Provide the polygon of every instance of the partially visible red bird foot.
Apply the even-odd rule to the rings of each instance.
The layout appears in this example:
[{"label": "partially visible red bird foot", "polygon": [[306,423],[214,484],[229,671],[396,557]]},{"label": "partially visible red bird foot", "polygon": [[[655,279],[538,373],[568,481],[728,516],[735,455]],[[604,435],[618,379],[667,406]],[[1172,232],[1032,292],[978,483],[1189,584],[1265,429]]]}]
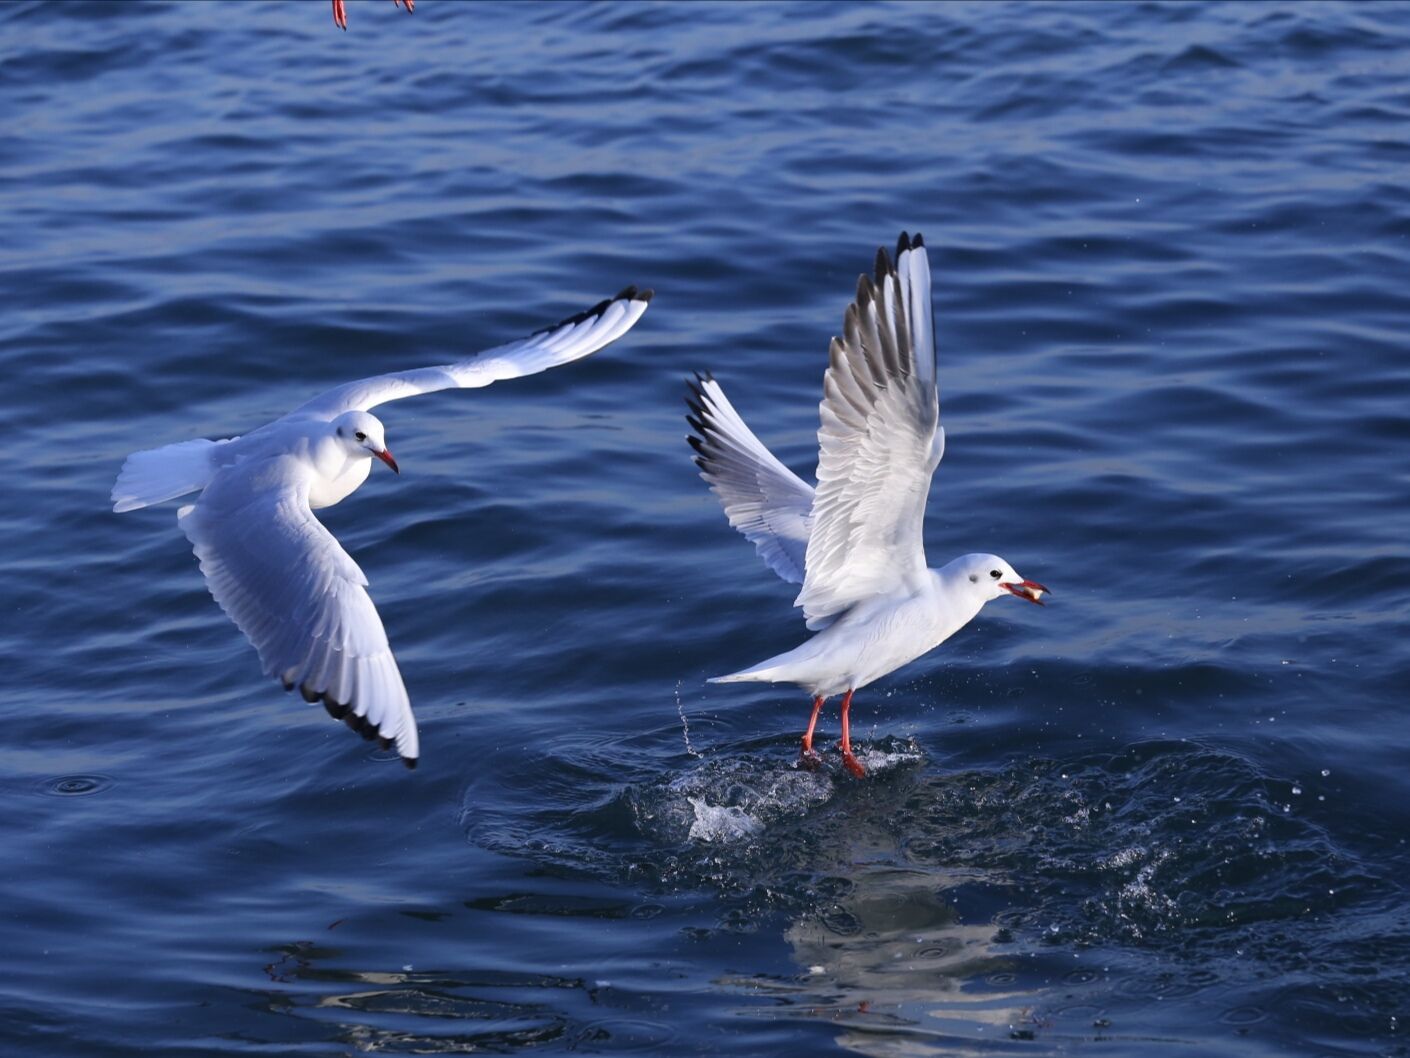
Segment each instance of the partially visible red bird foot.
[{"label": "partially visible red bird foot", "polygon": [[811,771],[817,770],[822,767],[823,763],[821,755],[815,750],[809,747],[801,750],[799,757],[799,767]]},{"label": "partially visible red bird foot", "polygon": [[[336,26],[346,32],[347,26],[347,18],[345,6],[345,0],[332,0],[333,18]],[[408,14],[414,12],[414,0],[391,0],[397,8],[404,7]]]},{"label": "partially visible red bird foot", "polygon": [[849,750],[844,750],[842,756],[843,764],[847,771],[855,778],[860,779],[866,777],[866,770],[853,753]]}]

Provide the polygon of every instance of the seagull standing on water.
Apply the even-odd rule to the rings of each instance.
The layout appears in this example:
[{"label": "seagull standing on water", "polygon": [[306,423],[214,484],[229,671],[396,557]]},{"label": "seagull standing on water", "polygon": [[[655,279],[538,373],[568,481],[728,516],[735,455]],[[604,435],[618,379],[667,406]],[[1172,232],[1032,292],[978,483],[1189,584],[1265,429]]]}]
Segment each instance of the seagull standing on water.
[{"label": "seagull standing on water", "polygon": [[875,277],[860,276],[855,300],[845,312],[842,338],[832,338],[822,404],[816,489],[791,472],[754,436],[711,375],[698,376],[688,402],[697,466],[721,502],[731,524],[753,542],[765,563],[785,581],[803,585],[794,605],[802,607],[808,628],[819,633],[793,650],[710,682],[780,682],[797,684],[813,696],[812,716],[801,743],[805,763],[819,762],[811,743],[819,713],[827,697],[841,693],[841,746],[844,765],[855,778],[866,774],[850,744],[849,712],[854,692],[935,648],[970,622],[988,601],[1009,594],[1041,605],[1046,587],[1021,577],[1002,557],[969,553],[936,570],[926,567],[922,529],[930,481],[944,451],[944,430],[940,427],[929,269],[922,236],[901,234],[894,267],[884,248],[877,251]]},{"label": "seagull standing on water", "polygon": [[374,457],[399,473],[380,422],[368,410],[389,401],[450,388],[473,388],[537,372],[587,356],[626,334],[646,310],[652,292],[629,287],[616,297],[528,337],[454,364],[386,374],[341,385],[312,399],[285,416],[240,437],[216,441],[197,439],[129,455],[111,493],[115,512],[129,511],[198,491],[196,502],[178,509],[178,523],[191,542],[213,597],[257,649],[266,672],[311,702],[322,701],[329,713],[366,737],[392,745],[409,768],[420,757],[417,728],[403,681],[360,568],[312,512],[345,499],[367,480]]}]

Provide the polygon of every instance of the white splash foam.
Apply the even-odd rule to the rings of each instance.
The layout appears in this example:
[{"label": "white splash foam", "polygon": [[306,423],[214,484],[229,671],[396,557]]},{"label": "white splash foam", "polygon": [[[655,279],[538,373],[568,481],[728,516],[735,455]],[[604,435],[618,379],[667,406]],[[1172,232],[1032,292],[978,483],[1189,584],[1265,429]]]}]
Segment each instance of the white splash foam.
[{"label": "white splash foam", "polygon": [[712,806],[702,797],[686,797],[696,814],[688,834],[689,839],[709,843],[727,843],[757,834],[764,826],[738,806]]}]

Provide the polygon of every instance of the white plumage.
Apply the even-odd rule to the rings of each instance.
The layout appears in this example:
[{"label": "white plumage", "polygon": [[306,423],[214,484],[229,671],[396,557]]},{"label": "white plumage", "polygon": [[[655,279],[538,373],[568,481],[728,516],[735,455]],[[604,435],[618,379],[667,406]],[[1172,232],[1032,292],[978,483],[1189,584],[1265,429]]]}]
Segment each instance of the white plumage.
[{"label": "white plumage", "polygon": [[198,491],[198,500],[178,510],[178,522],[191,542],[213,597],[257,649],[265,671],[365,736],[393,744],[409,767],[419,758],[419,739],[406,690],[361,569],[311,512],[340,501],[366,481],[374,457],[398,469],[386,445],[383,425],[368,410],[385,402],[443,389],[480,387],[586,357],[626,333],[644,313],[652,294],[629,288],[620,295],[543,331],[455,364],[387,374],[341,385],[311,400],[284,417],[235,439],[187,441],[133,454],[127,460],[111,493],[115,511],[128,511]]},{"label": "white plumage", "polygon": [[794,604],[803,609],[807,627],[819,633],[793,650],[710,682],[795,682],[814,696],[813,718],[802,741],[805,757],[813,760],[812,735],[824,699],[842,692],[843,761],[855,776],[864,773],[851,750],[847,717],[853,692],[934,648],[969,622],[988,600],[1010,593],[1037,603],[1048,589],[1021,578],[1003,559],[987,554],[966,555],[937,570],[927,567],[923,543],[923,522],[931,478],[944,453],[944,430],[940,427],[929,266],[922,237],[901,235],[894,264],[883,249],[878,251],[874,277],[860,276],[856,298],[845,312],[842,337],[832,339],[820,410],[818,482],[815,490],[782,465],[752,433],[712,376],[698,376],[692,387],[691,441],[701,473],[723,504],[730,522],[753,542],[766,563],[785,580],[803,585]]}]

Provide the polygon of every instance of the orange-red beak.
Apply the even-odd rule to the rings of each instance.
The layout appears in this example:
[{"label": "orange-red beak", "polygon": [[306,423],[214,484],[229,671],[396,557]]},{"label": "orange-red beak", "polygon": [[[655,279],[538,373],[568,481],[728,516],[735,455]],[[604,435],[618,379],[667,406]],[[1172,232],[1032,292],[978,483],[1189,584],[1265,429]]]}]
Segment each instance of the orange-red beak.
[{"label": "orange-red beak", "polygon": [[385,449],[374,454],[395,472],[399,474],[399,467],[389,450]]},{"label": "orange-red beak", "polygon": [[1003,582],[1001,586],[1016,596],[1039,605],[1044,605],[1041,596],[1045,594],[1051,594],[1047,588],[1031,580],[1026,580],[1016,583]]}]

